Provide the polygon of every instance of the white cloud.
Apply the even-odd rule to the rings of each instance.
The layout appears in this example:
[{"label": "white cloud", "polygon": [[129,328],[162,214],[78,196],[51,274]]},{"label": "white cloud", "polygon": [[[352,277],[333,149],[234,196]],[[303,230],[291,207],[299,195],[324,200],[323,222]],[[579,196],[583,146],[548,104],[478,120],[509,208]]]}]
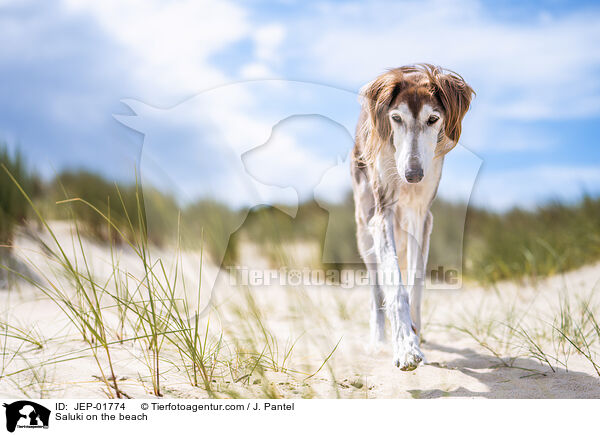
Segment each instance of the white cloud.
[{"label": "white cloud", "polygon": [[239,73],[241,78],[249,80],[272,78],[278,77],[274,70],[280,66],[282,57],[279,51],[284,41],[286,33],[285,28],[280,24],[267,24],[269,25],[260,26],[252,31],[252,38],[254,45],[254,60],[242,66]]},{"label": "white cloud", "polygon": [[[254,205],[259,198],[270,203],[293,201],[297,199],[281,189],[291,186],[304,198],[309,198],[324,172],[336,164],[336,157],[349,151],[352,146],[351,132],[355,121],[354,113],[339,110],[340,106],[357,106],[355,94],[328,87],[305,83],[267,80],[242,82],[209,90],[168,109],[158,109],[133,100],[124,100],[137,116],[116,116],[118,120],[144,134],[141,170],[145,180],[181,193],[180,198],[192,199],[209,194],[233,205]],[[333,186],[332,191],[341,193],[339,186]],[[344,178],[350,180],[347,171]]]},{"label": "white cloud", "polygon": [[431,62],[459,71],[476,88],[478,110],[484,110],[493,118],[522,119],[562,119],[566,117],[597,116],[600,112],[600,82],[596,73],[600,64],[600,13],[596,11],[574,13],[553,17],[546,14],[520,21],[505,21],[493,17],[478,0],[441,1],[430,0],[422,2],[371,2],[342,6],[326,3],[317,15],[295,23],[290,35],[295,35],[297,47],[305,47],[305,63],[310,66],[312,77],[357,86],[369,80],[387,68],[415,62]]},{"label": "white cloud", "polygon": [[96,1],[64,0],[64,4],[71,13],[87,14],[93,18],[109,38],[129,52],[126,61],[131,77],[125,78],[138,85],[138,97],[146,99],[165,98],[173,102],[177,98],[228,82],[227,76],[207,60],[229,44],[249,35],[250,29],[245,10],[231,1],[187,0],[168,2],[157,0],[134,0],[126,2],[115,0]]},{"label": "white cloud", "polygon": [[[600,25],[600,10],[592,9],[555,15],[544,13],[517,20],[500,18],[490,10],[494,6],[475,0],[344,3],[328,2],[297,7],[297,14],[261,21],[259,11],[231,0],[216,1],[106,0],[64,0],[54,12],[20,12],[0,16],[0,39],[6,42],[0,52],[0,61],[37,71],[48,67],[48,77],[60,76],[65,84],[53,87],[42,73],[36,92],[42,96],[35,110],[66,137],[79,128],[104,139],[108,108],[122,97],[133,97],[161,107],[173,106],[185,97],[237,80],[279,77],[326,83],[355,90],[386,68],[421,61],[440,64],[460,72],[479,93],[464,123],[462,143],[484,156],[486,151],[513,151],[561,147],[551,128],[546,132],[528,127],[537,121],[600,117]],[[533,168],[482,173],[473,200],[497,207],[551,196],[551,192],[576,192],[578,185],[600,184],[590,168]],[[260,89],[232,88],[210,104],[209,116],[204,107],[190,108],[170,121],[183,130],[210,116],[217,120],[223,138],[242,152],[263,142],[275,121],[251,115],[264,107]],[[295,174],[294,166],[310,168],[293,176],[307,185],[311,169],[326,161],[290,132],[277,136],[279,146],[263,169],[274,177]],[[440,194],[462,198],[470,189],[460,166],[451,164],[454,153],[450,157]],[[213,59],[238,41],[251,42],[250,50],[226,68],[218,68]],[[341,103],[321,89],[323,103],[334,102],[327,108],[330,119],[342,112],[355,123],[356,98]],[[83,53],[90,54],[90,67],[76,69],[77,77],[67,70]],[[290,92],[273,93],[276,106],[291,104]],[[202,183],[201,173],[188,184]],[[90,23],[89,34],[78,27]],[[76,39],[81,33],[87,33],[84,42]],[[338,186],[328,193],[341,191]],[[21,104],[22,99],[10,98]]]},{"label": "white cloud", "polygon": [[263,63],[259,62],[253,62],[244,65],[241,69],[240,76],[244,79],[250,80],[270,78],[274,76],[273,72],[268,66]]},{"label": "white cloud", "polygon": [[276,128],[267,143],[261,147],[251,151],[244,157],[245,166],[250,174],[266,184],[287,184],[296,186],[301,190],[315,184],[326,169],[332,166],[312,152],[291,133],[281,128]]},{"label": "white cloud", "polygon": [[280,57],[278,51],[284,40],[286,32],[284,27],[280,24],[270,24],[258,28],[254,33],[253,37],[256,48],[255,51],[256,57],[261,60],[270,61],[277,61]]}]

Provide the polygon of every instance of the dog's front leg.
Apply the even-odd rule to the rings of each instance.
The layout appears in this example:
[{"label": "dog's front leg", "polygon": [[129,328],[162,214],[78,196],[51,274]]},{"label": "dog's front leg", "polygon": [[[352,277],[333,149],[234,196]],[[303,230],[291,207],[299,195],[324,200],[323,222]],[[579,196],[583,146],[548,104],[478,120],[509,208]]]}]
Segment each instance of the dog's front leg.
[{"label": "dog's front leg", "polygon": [[[417,225],[414,232],[415,237],[409,240],[407,252],[409,269],[414,272],[414,276],[408,279],[413,282],[410,288],[410,301],[411,315],[417,335],[421,338],[421,305],[425,282],[425,278],[427,271],[427,265],[430,240],[433,224],[433,217],[430,211],[427,211],[422,225]],[[416,238],[421,235],[420,239]]]},{"label": "dog's front leg", "polygon": [[406,255],[407,270],[406,283],[409,293],[411,315],[415,331],[420,337],[421,323],[421,304],[425,278],[426,268],[426,258],[428,250],[430,230],[432,221],[430,217],[431,213],[427,211],[425,215],[412,210],[405,210],[405,231],[407,232]]},{"label": "dog's front leg", "polygon": [[391,325],[394,356],[394,363],[402,370],[414,370],[423,359],[423,355],[419,348],[418,338],[412,328],[408,292],[402,284],[395,247],[393,223],[394,215],[390,210],[379,213],[375,213],[369,222],[369,230],[373,239],[373,245],[377,259],[377,278],[384,295],[385,308]]}]

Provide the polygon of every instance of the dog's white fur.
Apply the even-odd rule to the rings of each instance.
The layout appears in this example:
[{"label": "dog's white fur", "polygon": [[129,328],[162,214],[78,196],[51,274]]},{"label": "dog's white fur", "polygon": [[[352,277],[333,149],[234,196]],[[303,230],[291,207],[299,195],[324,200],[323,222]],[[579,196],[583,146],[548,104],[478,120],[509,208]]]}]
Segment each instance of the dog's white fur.
[{"label": "dog's white fur", "polygon": [[[352,169],[359,251],[373,279],[371,313],[371,337],[373,346],[384,341],[385,313],[391,323],[394,364],[403,370],[413,370],[425,359],[418,344],[421,326],[421,304],[433,219],[430,206],[436,194],[441,176],[444,156],[456,143],[460,134],[460,123],[469,106],[473,91],[460,76],[429,64],[392,69],[364,87],[361,93],[363,110],[358,124]],[[405,270],[406,280],[402,284],[401,275]]]}]

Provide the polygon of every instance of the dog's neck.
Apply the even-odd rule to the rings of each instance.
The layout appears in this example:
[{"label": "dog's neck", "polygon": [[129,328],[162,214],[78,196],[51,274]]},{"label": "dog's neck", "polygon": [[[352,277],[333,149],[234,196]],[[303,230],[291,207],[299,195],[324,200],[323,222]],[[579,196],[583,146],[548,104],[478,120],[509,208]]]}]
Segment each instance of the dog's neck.
[{"label": "dog's neck", "polygon": [[441,177],[443,166],[444,156],[436,157],[433,161],[431,166],[425,174],[423,179],[418,183],[409,183],[403,180],[396,174],[394,174],[395,164],[393,157],[382,155],[382,159],[378,164],[377,174],[380,184],[387,187],[387,200],[389,204],[401,207],[407,207],[413,209],[421,214],[428,211],[432,202],[436,195]]}]

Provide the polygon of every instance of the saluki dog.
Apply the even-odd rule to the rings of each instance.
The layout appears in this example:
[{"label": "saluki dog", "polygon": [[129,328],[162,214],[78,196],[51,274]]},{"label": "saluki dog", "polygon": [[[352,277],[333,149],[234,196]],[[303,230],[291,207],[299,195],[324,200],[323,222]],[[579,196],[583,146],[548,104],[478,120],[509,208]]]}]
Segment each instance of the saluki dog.
[{"label": "saluki dog", "polygon": [[[433,218],[430,207],[438,188],[445,154],[455,146],[460,136],[462,121],[469,107],[474,91],[458,74],[429,64],[419,64],[389,70],[361,89],[362,108],[356,131],[356,137],[351,166],[359,251],[372,279],[371,326],[371,341],[374,346],[384,341],[385,313],[390,319],[394,364],[402,370],[413,370],[425,359],[420,349],[421,305]],[[406,271],[406,283],[402,283],[401,275]]]}]

